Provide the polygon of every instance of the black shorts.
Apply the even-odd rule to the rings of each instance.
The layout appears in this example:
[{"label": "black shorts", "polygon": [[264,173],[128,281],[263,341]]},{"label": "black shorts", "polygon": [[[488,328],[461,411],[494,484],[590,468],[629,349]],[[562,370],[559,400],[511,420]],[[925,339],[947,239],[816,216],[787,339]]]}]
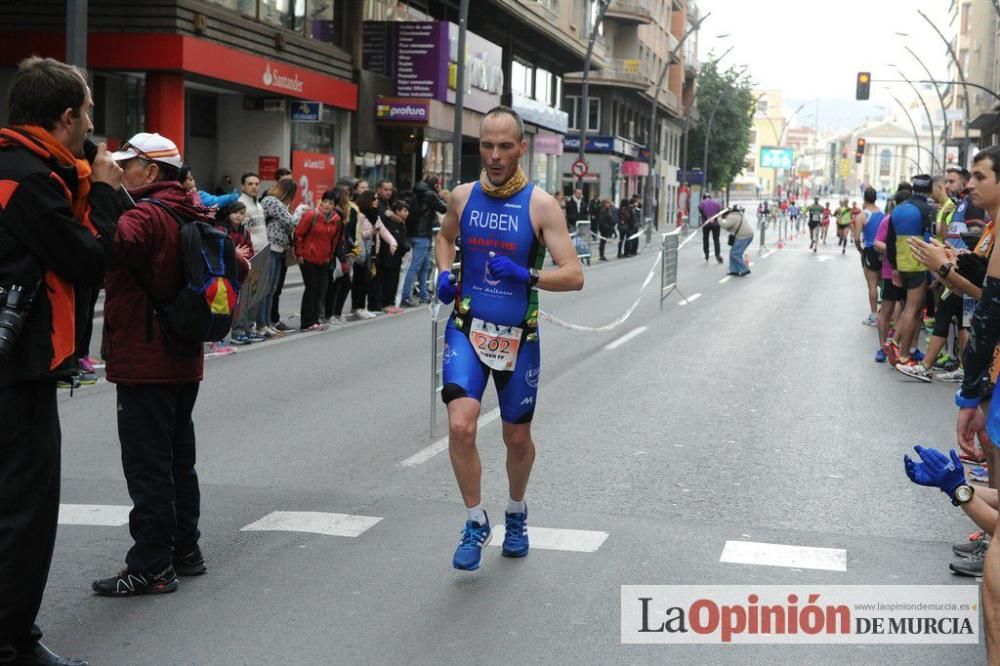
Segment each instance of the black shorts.
[{"label": "black shorts", "polygon": [[893,284],[891,279],[885,279],[884,277],[881,281],[881,299],[884,301],[905,301],[906,294],[906,290]]},{"label": "black shorts", "polygon": [[926,285],[928,281],[928,271],[902,272],[901,270],[900,275],[903,284],[903,288],[907,290],[917,288],[922,285]]},{"label": "black shorts", "polygon": [[868,248],[864,248],[861,257],[862,265],[864,269],[881,273],[880,272],[882,267],[882,255],[872,247]]},{"label": "black shorts", "polygon": [[950,326],[953,320],[962,328],[969,328],[966,326],[962,326],[963,297],[958,294],[952,293],[938,304],[935,314],[935,322],[932,334],[938,337],[947,337],[948,335]]}]

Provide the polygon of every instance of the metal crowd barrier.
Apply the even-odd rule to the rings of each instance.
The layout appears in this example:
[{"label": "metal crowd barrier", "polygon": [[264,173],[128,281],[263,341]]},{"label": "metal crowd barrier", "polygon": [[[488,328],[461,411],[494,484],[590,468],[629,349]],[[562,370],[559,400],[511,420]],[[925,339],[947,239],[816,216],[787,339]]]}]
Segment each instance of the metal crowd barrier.
[{"label": "metal crowd barrier", "polygon": [[[437,432],[437,417],[441,402],[440,395],[443,388],[442,367],[444,356],[444,340],[446,326],[452,310],[452,306],[443,306],[437,298],[437,294],[435,292],[429,309],[432,321],[431,328],[431,365],[430,382],[431,393],[429,426],[431,439],[435,439]],[[452,266],[453,275],[458,269],[461,264],[457,263]],[[433,284],[436,285],[436,278]]]},{"label": "metal crowd barrier", "polygon": [[664,300],[677,288],[677,279],[680,239],[680,227],[674,231],[663,235],[661,247],[661,256],[660,309],[662,312]]}]

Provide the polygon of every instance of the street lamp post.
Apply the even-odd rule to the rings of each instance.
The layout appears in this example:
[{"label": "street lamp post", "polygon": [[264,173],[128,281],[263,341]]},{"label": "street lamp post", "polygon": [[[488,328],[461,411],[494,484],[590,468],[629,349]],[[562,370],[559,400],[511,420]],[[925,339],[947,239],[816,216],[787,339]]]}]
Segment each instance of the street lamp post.
[{"label": "street lamp post", "polygon": [[931,168],[936,168],[941,172],[943,172],[936,157],[934,132],[932,116],[926,103],[916,87],[903,73],[897,66],[897,71],[902,78],[907,82],[916,95],[924,109],[930,126],[931,153],[932,161]]},{"label": "street lamp post", "polygon": [[[611,0],[598,0],[598,14],[592,27],[584,62],[582,82],[582,91],[580,103],[581,108],[577,108],[577,120],[580,127],[580,140],[578,158],[581,162],[585,160],[585,148],[587,128],[589,124],[589,87],[588,83],[592,53],[600,28]],[[576,189],[583,189],[583,177],[581,173],[577,180]]]},{"label": "street lamp post", "polygon": [[456,85],[456,90],[454,112],[453,147],[453,162],[452,187],[457,186],[461,181],[462,146],[463,138],[463,121],[465,74],[465,52],[469,5],[469,0],[461,0],[459,19],[459,30],[457,50]]},{"label": "street lamp post", "polygon": [[950,55],[955,65],[962,83],[964,93],[965,119],[964,152],[963,159],[967,162],[969,158],[970,142],[969,128],[970,120],[970,108],[969,101],[968,86],[965,75],[960,62],[950,42],[930,19],[926,15],[923,11],[919,10],[916,12],[930,25],[945,44]]},{"label": "street lamp post", "polygon": [[914,122],[911,115],[899,98],[890,94],[892,98],[903,111],[910,123],[916,143],[917,149],[917,160],[918,170],[922,170],[920,163],[920,150],[930,153],[933,159],[933,154],[925,147],[920,144],[919,136]]},{"label": "street lamp post", "polygon": [[658,229],[658,205],[655,212],[652,203],[652,192],[656,188],[657,178],[657,142],[660,133],[657,129],[658,101],[661,89],[674,57],[679,51],[689,36],[700,28],[701,24],[707,19],[711,12],[702,16],[687,30],[678,43],[670,53],[665,61],[655,86],[653,94],[649,138],[649,174],[644,193],[643,210],[645,214],[651,215],[655,225]]},{"label": "street lamp post", "polygon": [[[941,139],[943,154],[944,156],[946,149],[947,135],[948,131],[947,112],[943,94],[935,81],[932,85],[939,99],[942,115],[942,124]],[[904,47],[910,54],[921,66],[925,72],[928,79],[933,80],[934,78],[926,64],[920,58],[908,45]],[[896,33],[899,34],[906,34],[904,33]]]}]

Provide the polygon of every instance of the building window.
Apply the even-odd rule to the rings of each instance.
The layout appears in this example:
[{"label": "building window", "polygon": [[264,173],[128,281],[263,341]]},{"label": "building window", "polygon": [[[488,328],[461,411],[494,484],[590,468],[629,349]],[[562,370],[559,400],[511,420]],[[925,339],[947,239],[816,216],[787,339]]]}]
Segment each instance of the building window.
[{"label": "building window", "polygon": [[546,70],[537,67],[535,74],[534,98],[539,101],[549,106],[554,106],[553,97],[552,74]]},{"label": "building window", "polygon": [[527,97],[532,97],[533,88],[532,73],[531,67],[527,66],[516,60],[515,59],[512,63],[511,90]]},{"label": "building window", "polygon": [[343,37],[336,33],[334,28],[343,18],[343,2],[339,7],[334,0],[206,0],[213,4],[238,12],[243,15],[302,34],[309,38],[328,43],[342,45]]},{"label": "building window", "polygon": [[294,31],[301,32],[305,24],[305,0],[259,0],[259,17],[261,21],[287,28]]},{"label": "building window", "polygon": [[[566,96],[563,103],[562,108],[569,116],[568,126],[570,129],[579,130],[578,114],[581,104],[581,96]],[[590,110],[587,132],[599,132],[600,122],[600,98],[588,97]]]},{"label": "building window", "polygon": [[207,0],[210,2],[238,12],[242,14],[253,18],[257,18],[257,0]]},{"label": "building window", "polygon": [[333,0],[310,0],[307,6],[306,37],[328,43],[335,43],[339,41],[334,31],[335,20],[334,15],[335,8]]}]

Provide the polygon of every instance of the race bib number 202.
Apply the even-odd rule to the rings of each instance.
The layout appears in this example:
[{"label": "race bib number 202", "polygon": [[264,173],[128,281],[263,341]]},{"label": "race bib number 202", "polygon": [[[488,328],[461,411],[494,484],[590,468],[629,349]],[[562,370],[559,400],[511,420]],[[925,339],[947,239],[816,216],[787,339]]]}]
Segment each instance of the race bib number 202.
[{"label": "race bib number 202", "polygon": [[481,362],[491,369],[498,371],[514,371],[518,352],[522,337],[522,329],[514,326],[501,326],[473,318],[469,332],[469,338]]}]

